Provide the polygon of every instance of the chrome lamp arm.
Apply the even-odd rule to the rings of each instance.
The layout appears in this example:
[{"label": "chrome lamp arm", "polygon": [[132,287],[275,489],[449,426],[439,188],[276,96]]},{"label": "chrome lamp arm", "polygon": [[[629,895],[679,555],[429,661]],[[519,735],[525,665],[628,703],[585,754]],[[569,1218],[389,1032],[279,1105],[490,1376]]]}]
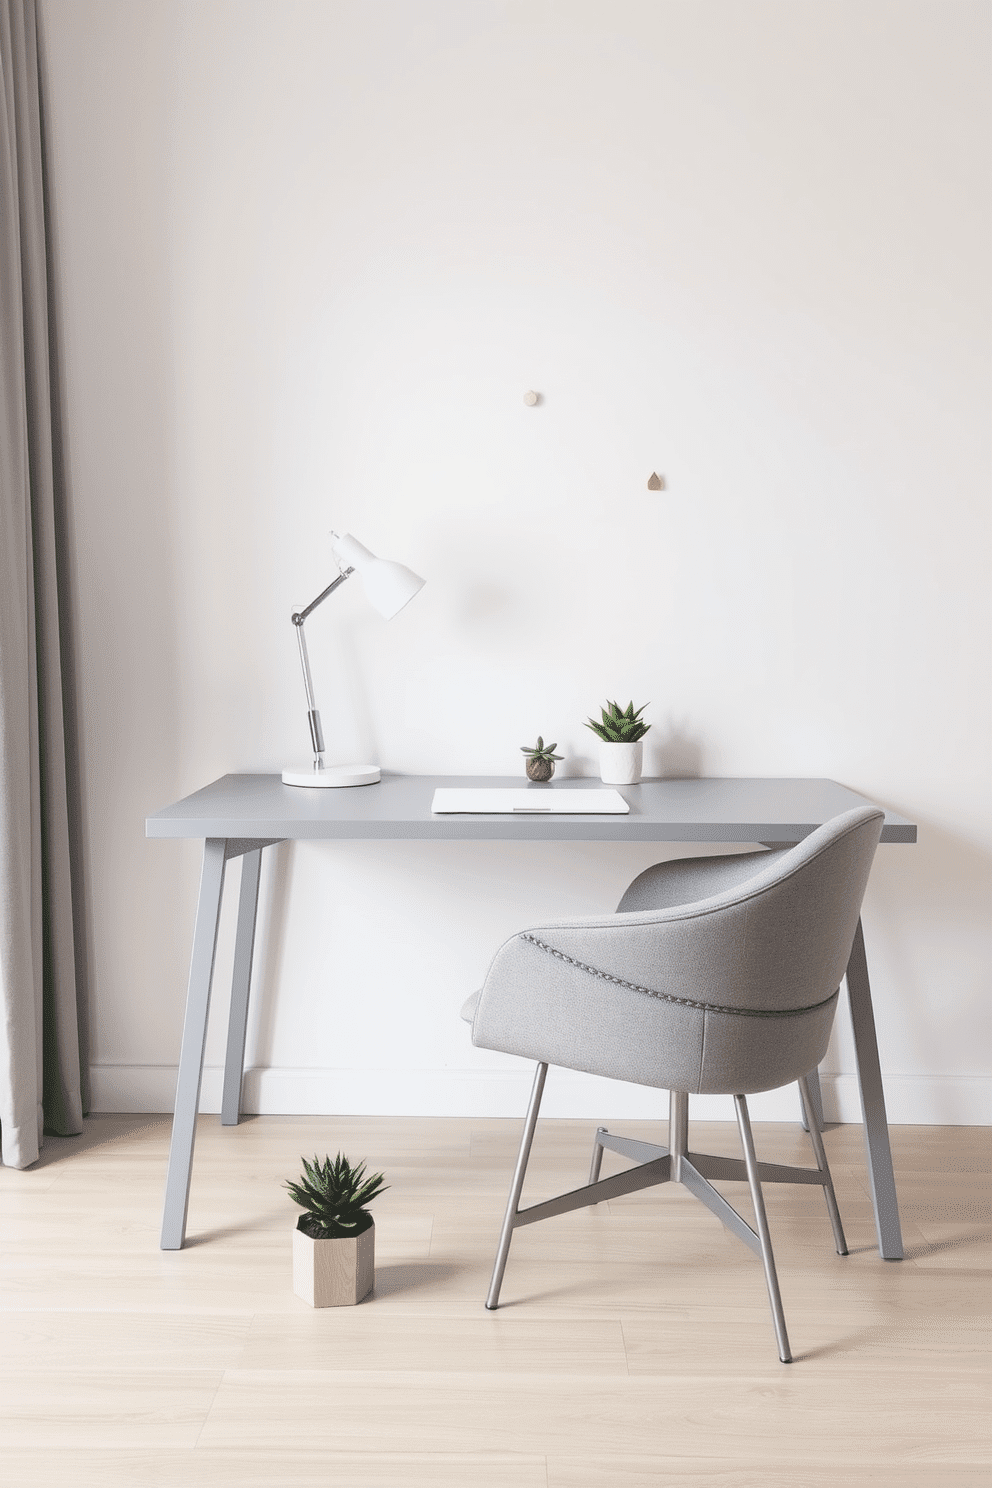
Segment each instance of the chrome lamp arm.
[{"label": "chrome lamp arm", "polygon": [[304,629],[305,621],[318,606],[354,572],[354,568],[347,568],[340,573],[313,601],[302,610],[292,614],[291,621],[296,630],[307,703],[308,719],[314,758],[314,770],[324,769],[324,753],[325,747],[319,711],[316,705]]}]

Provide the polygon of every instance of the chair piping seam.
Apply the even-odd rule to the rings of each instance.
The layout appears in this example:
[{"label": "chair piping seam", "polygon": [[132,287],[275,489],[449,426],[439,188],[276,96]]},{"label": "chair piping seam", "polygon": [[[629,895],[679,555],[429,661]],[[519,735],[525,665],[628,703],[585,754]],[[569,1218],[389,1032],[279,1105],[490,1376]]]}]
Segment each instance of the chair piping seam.
[{"label": "chair piping seam", "polygon": [[550,955],[601,980],[670,1004],[710,1012],[725,1014],[732,1016],[776,1019],[800,1016],[820,1010],[835,1001],[839,995],[839,988],[830,996],[817,1003],[792,1009],[776,1010],[750,1009],[726,1006],[688,998],[679,997],[634,983],[577,960],[528,933],[522,933],[521,938]]}]

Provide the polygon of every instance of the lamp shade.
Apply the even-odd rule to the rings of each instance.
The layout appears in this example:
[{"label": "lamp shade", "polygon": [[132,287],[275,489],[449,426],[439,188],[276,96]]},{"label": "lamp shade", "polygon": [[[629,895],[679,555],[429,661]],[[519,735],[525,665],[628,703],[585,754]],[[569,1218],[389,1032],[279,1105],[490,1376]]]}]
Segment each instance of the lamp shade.
[{"label": "lamp shade", "polygon": [[402,564],[378,558],[349,533],[333,540],[332,546],[340,560],[361,575],[369,603],[386,619],[392,619],[424,586],[425,580]]}]

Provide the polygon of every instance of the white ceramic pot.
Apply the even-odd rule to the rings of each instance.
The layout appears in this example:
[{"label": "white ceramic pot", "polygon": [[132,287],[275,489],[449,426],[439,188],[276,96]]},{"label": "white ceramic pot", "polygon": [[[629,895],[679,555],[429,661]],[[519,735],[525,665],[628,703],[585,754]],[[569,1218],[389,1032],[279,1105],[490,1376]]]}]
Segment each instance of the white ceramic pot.
[{"label": "white ceramic pot", "polygon": [[313,1239],[297,1228],[293,1232],[293,1291],[313,1307],[356,1305],[371,1291],[374,1280],[374,1224],[356,1237]]},{"label": "white ceramic pot", "polygon": [[599,745],[600,753],[600,771],[602,783],[614,785],[636,784],[641,780],[642,758],[642,740],[631,743],[609,743],[601,740]]}]

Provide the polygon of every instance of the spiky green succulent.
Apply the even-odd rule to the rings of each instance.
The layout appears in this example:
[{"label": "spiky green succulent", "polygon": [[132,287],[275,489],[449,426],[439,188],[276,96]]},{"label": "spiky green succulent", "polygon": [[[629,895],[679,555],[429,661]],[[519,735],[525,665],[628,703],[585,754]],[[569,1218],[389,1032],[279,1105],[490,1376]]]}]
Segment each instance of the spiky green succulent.
[{"label": "spiky green succulent", "polygon": [[643,705],[635,710],[632,700],[624,710],[615,702],[609,702],[601,711],[602,723],[589,719],[585,724],[605,742],[612,743],[632,743],[642,739],[651,726],[643,721],[640,716],[647,704]]},{"label": "spiky green succulent", "polygon": [[301,1157],[304,1172],[299,1182],[287,1182],[286,1186],[292,1199],[305,1210],[298,1222],[298,1228],[314,1239],[357,1236],[373,1225],[373,1218],[365,1206],[384,1189],[384,1176],[380,1173],[366,1179],[364,1161],[354,1168],[340,1152],[333,1161],[327,1155],[322,1163],[316,1155],[311,1163]]},{"label": "spiky green succulent", "polygon": [[538,736],[536,746],[521,746],[521,750],[528,758],[552,761],[560,760],[564,758],[555,754],[556,742],[545,745],[542,736]]}]

